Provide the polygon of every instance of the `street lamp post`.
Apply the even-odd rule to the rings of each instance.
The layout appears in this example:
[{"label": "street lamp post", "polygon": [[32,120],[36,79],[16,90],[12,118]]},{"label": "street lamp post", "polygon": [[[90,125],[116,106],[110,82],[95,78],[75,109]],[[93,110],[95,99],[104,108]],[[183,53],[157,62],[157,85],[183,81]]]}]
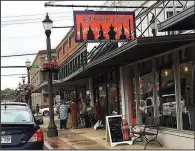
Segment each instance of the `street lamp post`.
[{"label": "street lamp post", "polygon": [[22,78],[23,86],[25,83],[25,76],[23,76]]},{"label": "street lamp post", "polygon": [[[57,128],[55,124],[54,117],[54,113],[53,104],[54,106],[53,98],[52,81],[52,73],[50,70],[48,73],[48,85],[49,101],[49,122],[47,134],[48,137],[54,137],[58,136],[58,133]],[[42,23],[43,23],[43,26],[45,30],[45,32],[47,39],[46,41],[47,45],[47,57],[48,61],[49,61],[53,60],[51,58],[51,47],[50,36],[53,23],[53,21],[49,19],[48,13],[47,12],[46,19],[44,19]]]},{"label": "street lamp post", "polygon": [[[25,62],[27,69],[28,81],[28,85],[30,85],[30,69],[31,63],[29,59],[28,58],[26,62]],[[28,104],[31,110],[32,110],[32,104],[31,95],[31,91],[29,88],[28,93]]]},{"label": "street lamp post", "polygon": [[18,85],[19,95],[19,102],[21,102],[21,85],[20,81]]}]

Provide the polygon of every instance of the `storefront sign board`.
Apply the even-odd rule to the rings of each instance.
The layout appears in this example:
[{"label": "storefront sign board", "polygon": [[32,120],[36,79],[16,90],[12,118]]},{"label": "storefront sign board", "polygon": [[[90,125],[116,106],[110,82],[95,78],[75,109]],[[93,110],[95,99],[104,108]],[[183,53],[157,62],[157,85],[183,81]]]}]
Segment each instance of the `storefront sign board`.
[{"label": "storefront sign board", "polygon": [[88,11],[75,11],[73,12],[74,20],[74,25],[75,41],[78,42],[94,42],[113,41],[118,41],[133,40],[136,38],[135,21],[135,12],[114,11],[90,11],[86,10]]},{"label": "storefront sign board", "polygon": [[113,147],[120,144],[127,144],[131,145],[133,144],[132,141],[124,141],[122,125],[122,115],[114,115],[112,116],[106,116],[106,130],[107,128],[106,132],[108,132],[109,136],[109,141],[111,145],[111,147]]}]

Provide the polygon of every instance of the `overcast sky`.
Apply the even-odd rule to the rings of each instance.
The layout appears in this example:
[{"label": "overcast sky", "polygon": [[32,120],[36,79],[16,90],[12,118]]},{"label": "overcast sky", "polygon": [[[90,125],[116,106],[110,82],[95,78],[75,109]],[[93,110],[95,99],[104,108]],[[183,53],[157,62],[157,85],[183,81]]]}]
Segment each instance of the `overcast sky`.
[{"label": "overcast sky", "polygon": [[[72,8],[50,7],[44,7],[44,3],[49,1],[1,1],[1,56],[8,55],[19,54],[34,53],[39,52],[37,51],[46,49],[46,38],[42,24],[42,20],[45,18],[45,14],[48,12],[50,17],[53,21],[53,26],[73,26],[73,10],[82,10],[86,8]],[[1,85],[1,89],[10,88],[16,89],[19,82],[21,82],[20,76],[2,76],[2,75],[17,74],[26,74],[27,72],[25,68],[10,68],[12,69],[1,68]],[[22,57],[17,57],[1,58],[1,66],[24,66],[27,58],[32,62],[36,56],[24,56]],[[55,48],[57,45],[67,33],[69,29],[65,29],[61,28],[62,29],[53,29],[51,36],[51,42],[52,48]],[[85,5],[83,4],[90,5],[100,5],[106,3],[102,1],[66,1],[64,2],[54,2],[57,4],[62,4]]]}]

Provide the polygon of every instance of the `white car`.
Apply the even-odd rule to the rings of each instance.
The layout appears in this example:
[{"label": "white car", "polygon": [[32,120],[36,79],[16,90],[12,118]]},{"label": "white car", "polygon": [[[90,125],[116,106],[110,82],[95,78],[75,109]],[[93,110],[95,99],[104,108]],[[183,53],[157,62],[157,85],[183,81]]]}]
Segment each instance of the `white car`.
[{"label": "white car", "polygon": [[29,107],[27,103],[19,102],[14,102],[8,101],[10,102],[5,101],[0,103],[2,104],[0,105],[4,105],[8,104],[6,105],[18,106],[22,106]]},{"label": "white car", "polygon": [[[47,108],[43,108],[39,110],[39,114],[43,115],[44,116],[49,116],[49,107]],[[58,104],[54,105],[54,115],[57,114],[57,110],[59,109],[59,105],[61,104]]]}]

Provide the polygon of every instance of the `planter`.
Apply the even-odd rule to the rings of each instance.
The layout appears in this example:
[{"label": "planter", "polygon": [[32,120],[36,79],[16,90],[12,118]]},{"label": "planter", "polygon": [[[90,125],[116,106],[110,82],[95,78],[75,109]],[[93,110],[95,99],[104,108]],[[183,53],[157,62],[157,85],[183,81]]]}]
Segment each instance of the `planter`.
[{"label": "planter", "polygon": [[59,69],[55,69],[45,68],[46,69],[41,69],[41,72],[54,72],[54,73],[59,71]]}]

